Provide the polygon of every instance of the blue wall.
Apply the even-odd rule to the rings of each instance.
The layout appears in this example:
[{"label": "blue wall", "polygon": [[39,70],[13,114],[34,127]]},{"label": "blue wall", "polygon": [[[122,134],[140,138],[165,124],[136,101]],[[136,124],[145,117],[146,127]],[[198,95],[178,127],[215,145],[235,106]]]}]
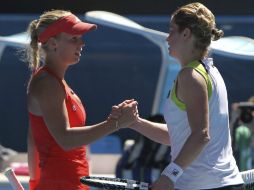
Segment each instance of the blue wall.
[{"label": "blue wall", "polygon": [[[98,30],[88,34],[84,37],[86,45],[80,63],[70,68],[66,78],[70,85],[81,98],[86,108],[88,117],[88,124],[96,123],[104,120],[110,111],[112,105],[117,104],[125,99],[134,98],[139,101],[139,111],[141,116],[145,118],[150,115],[160,67],[160,50],[152,43],[140,36],[113,29],[107,27],[99,26]],[[19,151],[26,151],[26,136],[28,124],[26,105],[26,85],[30,75],[25,63],[20,61],[16,49],[8,47],[4,52],[0,64],[0,141],[3,145]],[[253,62],[227,58],[214,55],[215,62],[225,79],[228,90],[230,103],[236,101],[244,101],[254,94],[254,78],[253,76],[254,66]],[[231,18],[227,17],[218,17],[219,24],[224,30],[226,35],[242,35],[254,38],[254,26],[252,22],[254,17]],[[8,35],[17,33],[25,30],[30,20],[36,18],[36,15],[0,15],[0,35]],[[154,17],[148,16],[131,16],[130,18],[145,26],[166,32],[168,29],[168,16],[158,16]],[[116,133],[124,138],[135,138],[136,134],[135,132],[125,129]]]}]

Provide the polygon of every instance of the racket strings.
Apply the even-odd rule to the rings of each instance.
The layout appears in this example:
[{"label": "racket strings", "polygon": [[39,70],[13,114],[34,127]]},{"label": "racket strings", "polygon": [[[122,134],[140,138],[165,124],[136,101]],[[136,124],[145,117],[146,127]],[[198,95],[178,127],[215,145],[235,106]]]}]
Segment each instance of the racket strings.
[{"label": "racket strings", "polygon": [[84,184],[91,186],[98,187],[103,189],[120,190],[125,190],[129,189],[138,190],[148,190],[149,188],[149,184],[147,183],[137,181],[118,178],[100,177],[99,177],[83,176],[80,181]]}]

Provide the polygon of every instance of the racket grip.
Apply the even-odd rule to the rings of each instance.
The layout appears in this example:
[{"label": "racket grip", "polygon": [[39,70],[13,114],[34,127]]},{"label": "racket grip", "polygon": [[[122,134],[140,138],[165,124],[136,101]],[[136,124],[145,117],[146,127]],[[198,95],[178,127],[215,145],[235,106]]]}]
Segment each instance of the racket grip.
[{"label": "racket grip", "polygon": [[13,189],[14,190],[24,190],[23,186],[21,184],[18,180],[14,172],[10,167],[9,169],[7,169],[4,173],[4,174],[7,178]]}]

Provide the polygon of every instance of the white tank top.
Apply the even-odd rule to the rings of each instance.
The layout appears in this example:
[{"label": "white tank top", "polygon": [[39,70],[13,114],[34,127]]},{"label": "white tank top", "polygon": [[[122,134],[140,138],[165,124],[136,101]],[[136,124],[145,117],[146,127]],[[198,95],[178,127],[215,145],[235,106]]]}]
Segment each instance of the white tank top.
[{"label": "white tank top", "polygon": [[[182,176],[177,181],[174,188],[181,190],[192,190],[216,188],[229,185],[242,184],[243,181],[232,153],[228,116],[228,104],[226,87],[224,81],[216,67],[213,64],[213,60],[210,58],[202,61],[203,65],[198,61],[191,62],[187,67],[192,67],[202,75],[206,80],[208,88],[209,102],[209,128],[210,140],[198,157],[186,168]],[[165,104],[164,111],[164,117],[167,123],[171,144],[171,152],[172,160],[175,160],[191,132],[188,121],[185,106],[175,95],[175,88],[173,87],[169,97]]]}]

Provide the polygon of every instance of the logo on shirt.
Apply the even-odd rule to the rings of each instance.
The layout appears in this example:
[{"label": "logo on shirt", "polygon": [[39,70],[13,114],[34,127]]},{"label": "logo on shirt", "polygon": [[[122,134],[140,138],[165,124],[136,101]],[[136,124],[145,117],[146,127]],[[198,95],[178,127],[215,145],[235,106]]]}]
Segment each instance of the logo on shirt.
[{"label": "logo on shirt", "polygon": [[177,176],[178,176],[179,172],[178,170],[174,169],[173,168],[172,175]]},{"label": "logo on shirt", "polygon": [[75,112],[77,109],[75,105],[72,105],[72,110]]}]

